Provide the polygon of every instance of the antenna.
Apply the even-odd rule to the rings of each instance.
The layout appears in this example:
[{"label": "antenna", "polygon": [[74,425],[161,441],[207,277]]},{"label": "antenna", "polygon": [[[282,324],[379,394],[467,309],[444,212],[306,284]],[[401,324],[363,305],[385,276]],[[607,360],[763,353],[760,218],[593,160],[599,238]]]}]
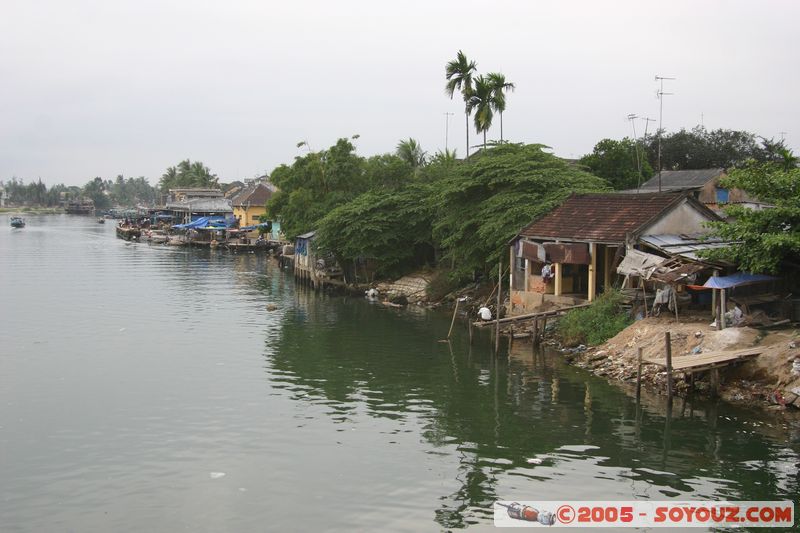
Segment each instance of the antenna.
[{"label": "antenna", "polygon": [[452,117],[454,113],[444,113],[444,152],[447,156],[447,136],[449,132],[450,128],[450,117]]},{"label": "antenna", "polygon": [[665,93],[663,89],[663,84],[664,80],[674,80],[677,78],[671,77],[665,77],[656,75],[654,80],[660,83],[660,87],[657,93],[660,102],[659,117],[658,142],[658,153],[657,157],[658,175],[658,192],[662,192],[661,173],[662,175],[661,154],[662,123],[663,119],[663,97],[667,95],[671,95],[675,93]]},{"label": "antenna", "polygon": [[789,132],[783,131],[779,131],[781,132],[777,132],[781,135],[781,143],[783,143],[785,138],[785,135]]},{"label": "antenna", "polygon": [[637,167],[637,194],[641,185],[641,163],[639,151],[639,145],[636,133],[635,125],[635,121],[638,117],[636,114],[632,113],[627,115],[627,120],[631,123],[633,130],[633,136]]}]

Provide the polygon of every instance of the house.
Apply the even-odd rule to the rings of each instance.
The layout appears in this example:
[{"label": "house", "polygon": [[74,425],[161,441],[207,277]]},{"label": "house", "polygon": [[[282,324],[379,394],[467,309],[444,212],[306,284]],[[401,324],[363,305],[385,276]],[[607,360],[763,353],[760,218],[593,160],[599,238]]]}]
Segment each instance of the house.
[{"label": "house", "polygon": [[272,184],[261,182],[254,182],[245,188],[232,198],[231,202],[234,217],[238,219],[240,226],[249,226],[258,224],[261,220],[260,217],[266,214],[266,203],[276,190]]},{"label": "house", "polygon": [[727,176],[725,169],[721,168],[713,168],[709,169],[685,170],[662,170],[660,178],[660,185],[658,172],[638,189],[631,189],[622,192],[629,193],[682,192],[690,193],[694,198],[715,211],[721,209],[722,205],[730,203],[755,204],[760,204],[740,189],[728,189],[720,186],[720,180]]},{"label": "house", "polygon": [[221,190],[217,189],[195,188],[182,188],[180,189],[170,189],[163,212],[168,215],[172,215],[172,222],[177,223],[188,223],[202,217],[223,218],[232,218],[233,214],[230,200],[225,198]]},{"label": "house", "polygon": [[523,228],[510,243],[511,274],[510,279],[510,314],[528,313],[548,302],[557,305],[573,305],[594,299],[596,295],[615,283],[617,266],[629,250],[641,245],[640,237],[652,235],[681,235],[707,232],[706,223],[720,218],[688,193],[662,193],[622,194],[617,193],[573,194],[552,211]]}]

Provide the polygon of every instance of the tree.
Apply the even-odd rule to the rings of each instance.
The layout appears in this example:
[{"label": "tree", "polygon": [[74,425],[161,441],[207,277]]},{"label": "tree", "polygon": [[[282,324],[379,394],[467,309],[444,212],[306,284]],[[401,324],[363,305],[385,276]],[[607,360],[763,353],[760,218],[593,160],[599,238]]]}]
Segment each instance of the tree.
[{"label": "tree", "polygon": [[193,162],[187,159],[180,162],[177,166],[169,167],[162,176],[159,185],[160,190],[165,193],[172,188],[215,188],[219,185],[217,176],[211,172],[209,168],[199,161]]},{"label": "tree", "polygon": [[401,159],[410,165],[415,171],[424,166],[426,162],[427,152],[423,151],[420,144],[412,138],[407,139],[409,140],[400,141],[397,146],[395,154]]},{"label": "tree", "polygon": [[[691,130],[684,129],[668,134],[662,131],[662,168],[668,170],[683,170],[713,168],[732,168],[743,165],[750,160],[758,162],[782,161],[781,150],[787,149],[783,142],[759,137],[752,133],[745,131],[718,129],[710,131],[701,126],[697,126]],[[653,168],[657,170],[657,153],[658,139],[656,134],[645,138],[647,157]]]},{"label": "tree", "polygon": [[800,262],[800,168],[779,163],[752,163],[743,168],[733,170],[720,184],[724,187],[741,189],[760,200],[774,204],[773,208],[758,210],[749,209],[739,205],[732,205],[724,208],[729,220],[712,223],[713,234],[733,244],[712,251],[707,255],[717,258],[724,258],[737,264],[741,270],[754,273],[777,273],[786,262],[795,270]]},{"label": "tree", "polygon": [[494,72],[486,75],[491,89],[491,102],[493,110],[499,113],[500,119],[500,142],[504,142],[503,131],[503,113],[506,108],[506,104],[505,93],[515,89],[515,84],[506,81],[505,76],[500,73]]},{"label": "tree", "polygon": [[480,153],[470,165],[459,164],[435,183],[433,202],[434,213],[433,236],[443,255],[453,263],[457,272],[466,277],[477,271],[488,272],[495,267],[501,253],[506,253],[505,245],[521,228],[557,205],[572,192],[591,192],[607,190],[609,185],[605,181],[586,172],[545,151],[544,145],[504,144],[491,146]]},{"label": "tree", "polygon": [[615,190],[619,190],[636,188],[654,174],[647,160],[641,161],[642,168],[641,177],[637,166],[636,145],[629,137],[621,140],[603,139],[595,145],[592,153],[586,155],[580,159],[580,164],[588,167],[593,174],[607,180]]},{"label": "tree", "polygon": [[475,114],[474,122],[477,134],[483,132],[483,148],[486,149],[486,133],[492,124],[493,118],[493,89],[488,79],[481,75],[476,78],[473,90],[467,101],[467,108],[470,112],[474,110]]},{"label": "tree", "polygon": [[457,89],[461,92],[465,105],[466,135],[466,158],[469,158],[469,125],[470,107],[468,103],[470,97],[472,93],[472,75],[476,70],[477,66],[474,61],[469,61],[463,52],[459,49],[456,59],[447,63],[446,68],[446,78],[448,81],[445,89],[447,94],[452,98]]}]

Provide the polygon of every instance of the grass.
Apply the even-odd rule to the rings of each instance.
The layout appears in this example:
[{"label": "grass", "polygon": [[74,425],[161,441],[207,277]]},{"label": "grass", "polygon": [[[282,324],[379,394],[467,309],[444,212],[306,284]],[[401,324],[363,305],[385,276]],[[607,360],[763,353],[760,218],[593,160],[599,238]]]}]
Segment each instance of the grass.
[{"label": "grass", "polygon": [[580,344],[597,345],[602,343],[616,335],[632,322],[627,313],[621,309],[622,295],[616,291],[606,291],[601,295],[588,307],[570,311],[559,320],[557,327],[557,332],[565,345],[572,346]]}]

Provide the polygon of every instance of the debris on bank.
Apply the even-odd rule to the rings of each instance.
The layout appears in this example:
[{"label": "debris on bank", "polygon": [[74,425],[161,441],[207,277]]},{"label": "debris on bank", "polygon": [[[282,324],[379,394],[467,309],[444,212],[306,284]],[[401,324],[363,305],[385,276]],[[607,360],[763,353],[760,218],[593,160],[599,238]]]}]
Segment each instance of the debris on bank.
[{"label": "debris on bank", "polygon": [[[720,396],[728,401],[750,403],[767,403],[778,406],[792,406],[800,408],[800,335],[796,329],[772,330],[761,330],[749,327],[737,327],[718,330],[710,326],[707,319],[688,319],[678,323],[671,319],[650,317],[636,322],[602,345],[586,349],[569,349],[565,351],[565,358],[573,364],[614,381],[636,383],[638,349],[642,348],[643,359],[659,359],[665,356],[665,332],[671,332],[672,357],[701,355],[710,352],[731,351],[757,347],[762,351],[758,356],[720,370],[721,379]],[[662,367],[645,364],[642,369],[642,384],[652,386],[656,391],[664,392],[666,387],[666,373]],[[711,392],[706,373],[697,375],[694,381],[694,390]],[[675,373],[676,394],[687,393],[690,381]]]}]

